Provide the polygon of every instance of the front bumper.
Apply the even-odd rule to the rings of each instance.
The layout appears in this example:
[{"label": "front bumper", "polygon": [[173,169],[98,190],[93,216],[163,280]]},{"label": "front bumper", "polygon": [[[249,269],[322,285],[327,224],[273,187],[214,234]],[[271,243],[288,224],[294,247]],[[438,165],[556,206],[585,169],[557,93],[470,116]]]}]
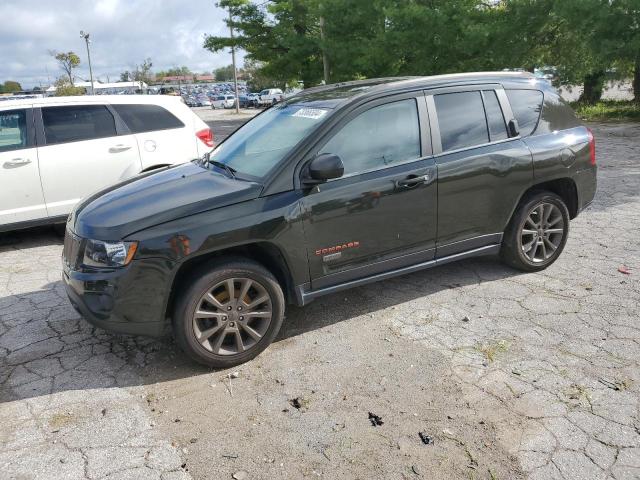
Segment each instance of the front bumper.
[{"label": "front bumper", "polygon": [[91,324],[108,331],[127,334],[154,336],[162,336],[166,331],[168,323],[165,318],[166,300],[168,296],[168,289],[162,283],[163,276],[158,274],[157,266],[149,265],[144,261],[133,261],[127,267],[101,272],[90,272],[71,270],[63,258],[63,268],[62,279],[68,296],[75,309]]}]

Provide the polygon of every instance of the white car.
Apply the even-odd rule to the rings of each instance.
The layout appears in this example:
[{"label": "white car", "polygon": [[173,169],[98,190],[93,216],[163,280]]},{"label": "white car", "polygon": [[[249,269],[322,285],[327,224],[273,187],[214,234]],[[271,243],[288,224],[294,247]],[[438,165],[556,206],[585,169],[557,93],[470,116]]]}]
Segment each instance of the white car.
[{"label": "white car", "polygon": [[223,108],[226,109],[235,107],[235,95],[227,94],[219,95],[215,97],[211,104],[213,109]]},{"label": "white car", "polygon": [[262,90],[259,94],[259,96],[257,101],[259,106],[270,106],[275,104],[283,99],[284,95],[282,90],[277,88],[276,88]]},{"label": "white car", "polygon": [[0,105],[0,232],[36,225],[63,221],[79,200],[99,190],[143,172],[175,164],[183,163],[202,156],[214,146],[213,135],[209,127],[184,104],[179,97],[138,95],[106,96],[58,97],[4,101]]}]

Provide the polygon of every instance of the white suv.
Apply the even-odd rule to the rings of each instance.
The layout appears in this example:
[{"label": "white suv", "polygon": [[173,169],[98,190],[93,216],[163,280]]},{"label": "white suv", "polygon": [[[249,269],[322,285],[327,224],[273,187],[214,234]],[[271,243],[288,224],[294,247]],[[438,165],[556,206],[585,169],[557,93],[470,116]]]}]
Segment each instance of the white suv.
[{"label": "white suv", "polygon": [[229,94],[220,95],[216,96],[214,100],[211,103],[212,108],[215,109],[222,108],[227,109],[235,107],[235,95]]},{"label": "white suv", "polygon": [[259,93],[258,102],[258,106],[268,106],[273,105],[280,101],[285,97],[281,89],[273,88],[271,89],[267,89],[263,90]]},{"label": "white suv", "polygon": [[62,222],[80,199],[96,191],[146,171],[189,161],[202,155],[213,148],[213,135],[209,127],[184,104],[179,97],[138,95],[126,96],[111,96],[59,97],[34,99],[10,100],[0,103],[0,232],[39,224]]}]

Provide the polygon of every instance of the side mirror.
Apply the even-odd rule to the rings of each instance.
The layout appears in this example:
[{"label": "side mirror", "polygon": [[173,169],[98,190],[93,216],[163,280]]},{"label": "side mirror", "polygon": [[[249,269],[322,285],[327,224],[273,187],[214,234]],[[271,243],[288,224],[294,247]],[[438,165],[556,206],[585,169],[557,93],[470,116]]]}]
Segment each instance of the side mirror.
[{"label": "side mirror", "polygon": [[516,119],[511,119],[508,123],[508,131],[509,137],[517,137],[519,134],[519,127]]},{"label": "side mirror", "polygon": [[338,155],[328,153],[317,155],[310,163],[307,172],[305,183],[312,184],[321,183],[331,179],[340,178],[344,173],[344,166],[342,161]]}]

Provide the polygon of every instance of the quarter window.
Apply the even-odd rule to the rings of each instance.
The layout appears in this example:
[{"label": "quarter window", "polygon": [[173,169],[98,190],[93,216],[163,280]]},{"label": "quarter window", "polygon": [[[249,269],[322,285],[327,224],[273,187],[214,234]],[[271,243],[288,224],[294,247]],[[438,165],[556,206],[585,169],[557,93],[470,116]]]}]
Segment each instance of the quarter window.
[{"label": "quarter window", "polygon": [[332,153],[337,155],[343,160],[346,175],[372,170],[417,159],[421,157],[419,117],[415,99],[408,99],[375,107],[361,114],[346,125],[321,149],[321,153]]},{"label": "quarter window", "polygon": [[514,115],[518,123],[520,134],[523,137],[532,134],[536,127],[542,110],[543,94],[537,90],[505,90]]},{"label": "quarter window", "polygon": [[481,95],[479,91],[465,92],[435,95],[434,98],[439,126],[443,151],[453,150],[488,143],[489,137]]},{"label": "quarter window", "polygon": [[68,106],[42,107],[42,116],[46,141],[47,145],[116,136],[115,122],[113,117],[105,105],[74,105]]},{"label": "quarter window", "polygon": [[152,131],[171,129],[184,127],[184,123],[182,122],[171,113],[164,108],[156,105],[133,104],[125,104],[115,105],[114,103],[113,107],[121,118],[127,125],[132,133],[140,133]]},{"label": "quarter window", "polygon": [[18,110],[10,110],[0,112],[0,152],[10,151],[25,148],[28,146],[27,133],[26,110],[20,109]]},{"label": "quarter window", "polygon": [[483,93],[484,104],[491,141],[507,139],[508,137],[504,116],[499,103],[496,92],[493,90],[485,90]]}]

